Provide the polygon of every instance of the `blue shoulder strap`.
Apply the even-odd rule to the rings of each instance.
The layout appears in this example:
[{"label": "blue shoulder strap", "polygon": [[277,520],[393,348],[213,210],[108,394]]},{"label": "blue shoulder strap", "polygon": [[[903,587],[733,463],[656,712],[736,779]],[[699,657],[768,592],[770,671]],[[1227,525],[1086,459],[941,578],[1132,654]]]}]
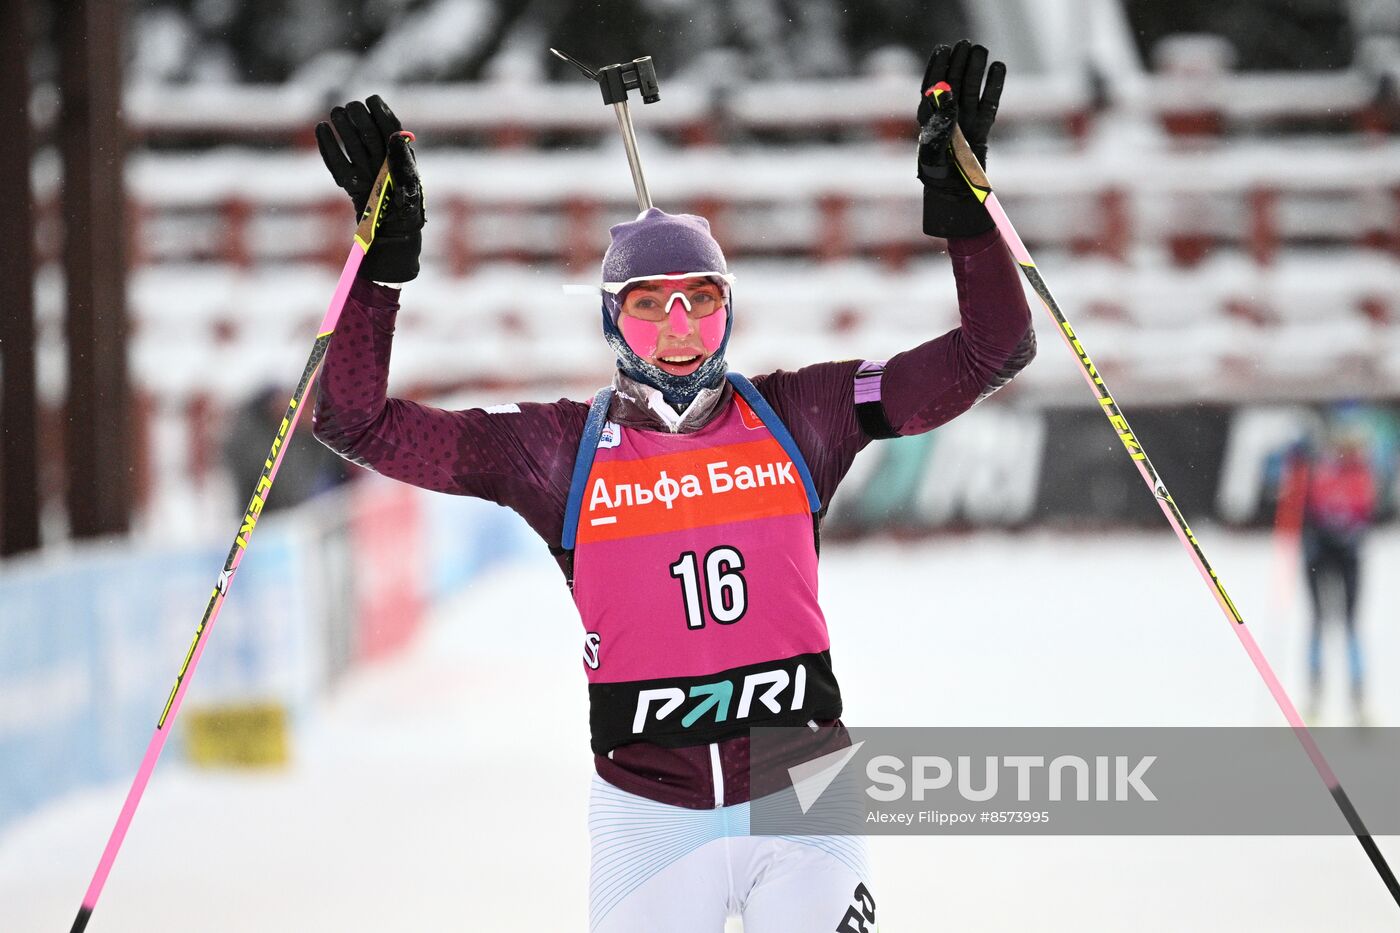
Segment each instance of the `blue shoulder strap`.
[{"label": "blue shoulder strap", "polygon": [[596,454],[597,446],[608,412],[614,389],[606,386],[596,393],[588,413],[575,462],[565,511],[561,547],[569,551],[574,549],[583,496]]},{"label": "blue shoulder strap", "polygon": [[814,515],[820,512],[822,504],[807,466],[799,448],[787,428],[767,401],[750,381],[745,376],[731,371],[726,376],[738,393],[758,416],[779,443],[795,465],[803,482],[811,511]]}]

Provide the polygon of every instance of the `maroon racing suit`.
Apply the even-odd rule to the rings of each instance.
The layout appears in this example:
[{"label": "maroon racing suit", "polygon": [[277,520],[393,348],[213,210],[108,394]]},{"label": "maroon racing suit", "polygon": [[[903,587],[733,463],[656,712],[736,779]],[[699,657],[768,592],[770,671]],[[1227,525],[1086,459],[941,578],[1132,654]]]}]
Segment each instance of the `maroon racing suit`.
[{"label": "maroon racing suit", "polygon": [[[550,403],[519,402],[518,411],[443,410],[386,395],[399,290],[361,280],[354,285],[326,356],[314,417],[316,436],[344,457],[394,479],[439,492],[483,498],[515,510],[548,545],[568,575],[570,555],[559,548],[572,474],[588,410],[587,402],[564,399]],[[827,504],[857,455],[874,437],[919,434],[941,426],[1010,380],[1035,354],[1035,335],[1015,264],[995,230],[973,238],[948,240],[960,307],[961,326],[879,364],[858,360],[828,362],[751,377],[755,386],[789,430],[807,464],[821,501]],[[706,745],[672,748],[637,742],[594,757],[598,773],[612,784],[651,799],[692,809],[716,806],[711,754]],[[748,736],[741,732],[717,743],[725,806],[750,799]],[[664,432],[657,415],[625,391],[616,392],[608,419],[625,427]],[[714,413],[726,412],[732,388],[727,381]],[[872,426],[869,398],[881,409]],[[709,423],[703,420],[684,428],[693,431]],[[878,380],[878,392],[868,386],[871,376]]]}]

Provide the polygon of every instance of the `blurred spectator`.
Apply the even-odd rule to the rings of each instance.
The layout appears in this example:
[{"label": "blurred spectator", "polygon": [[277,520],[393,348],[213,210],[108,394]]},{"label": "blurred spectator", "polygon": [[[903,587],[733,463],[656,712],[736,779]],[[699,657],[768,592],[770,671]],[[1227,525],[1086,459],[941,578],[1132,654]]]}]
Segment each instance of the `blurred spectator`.
[{"label": "blurred spectator", "polygon": [[1322,688],[1322,638],[1326,618],[1340,614],[1345,629],[1353,709],[1358,724],[1364,724],[1364,665],[1356,618],[1360,591],[1362,543],[1375,517],[1377,493],[1366,437],[1356,426],[1334,426],[1317,451],[1302,447],[1296,452],[1292,466],[1292,479],[1287,486],[1301,496],[1301,533],[1302,557],[1313,610],[1308,656],[1310,686],[1309,717],[1317,714]]},{"label": "blurred spectator", "polygon": [[[263,469],[275,432],[285,414],[290,392],[268,386],[257,392],[237,409],[227,432],[223,450],[223,459],[233,479],[237,498],[235,507],[240,514],[247,505],[250,489]],[[313,438],[307,419],[303,419],[289,443],[264,512],[289,508],[345,482],[350,477],[348,463]]]}]

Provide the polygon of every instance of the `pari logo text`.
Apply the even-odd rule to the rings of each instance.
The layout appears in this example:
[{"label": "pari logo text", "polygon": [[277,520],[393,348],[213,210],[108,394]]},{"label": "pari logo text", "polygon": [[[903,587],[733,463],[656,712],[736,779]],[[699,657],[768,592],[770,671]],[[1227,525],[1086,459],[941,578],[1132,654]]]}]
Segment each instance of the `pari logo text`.
[{"label": "pari logo text", "polygon": [[[703,719],[710,723],[722,723],[733,720],[745,720],[754,715],[771,714],[800,710],[805,702],[807,673],[805,665],[799,664],[791,674],[785,669],[755,672],[742,677],[695,685],[686,690],[679,687],[648,688],[639,691],[632,726],[633,735],[643,734],[649,725],[668,724],[677,716],[682,728],[689,728]],[[732,703],[737,693],[737,707]]]}]

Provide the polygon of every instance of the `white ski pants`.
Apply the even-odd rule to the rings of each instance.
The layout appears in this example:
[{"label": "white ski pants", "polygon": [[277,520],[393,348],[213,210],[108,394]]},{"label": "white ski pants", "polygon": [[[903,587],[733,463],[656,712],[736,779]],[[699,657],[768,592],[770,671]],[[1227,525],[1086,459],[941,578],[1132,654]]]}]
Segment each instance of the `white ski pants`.
[{"label": "white ski pants", "polygon": [[594,775],[589,814],[591,847],[590,930],[596,933],[723,933],[727,916],[742,915],[745,933],[877,933],[866,839],[855,836],[749,836],[749,803],[707,810],[694,810],[655,802],[621,790]]}]

